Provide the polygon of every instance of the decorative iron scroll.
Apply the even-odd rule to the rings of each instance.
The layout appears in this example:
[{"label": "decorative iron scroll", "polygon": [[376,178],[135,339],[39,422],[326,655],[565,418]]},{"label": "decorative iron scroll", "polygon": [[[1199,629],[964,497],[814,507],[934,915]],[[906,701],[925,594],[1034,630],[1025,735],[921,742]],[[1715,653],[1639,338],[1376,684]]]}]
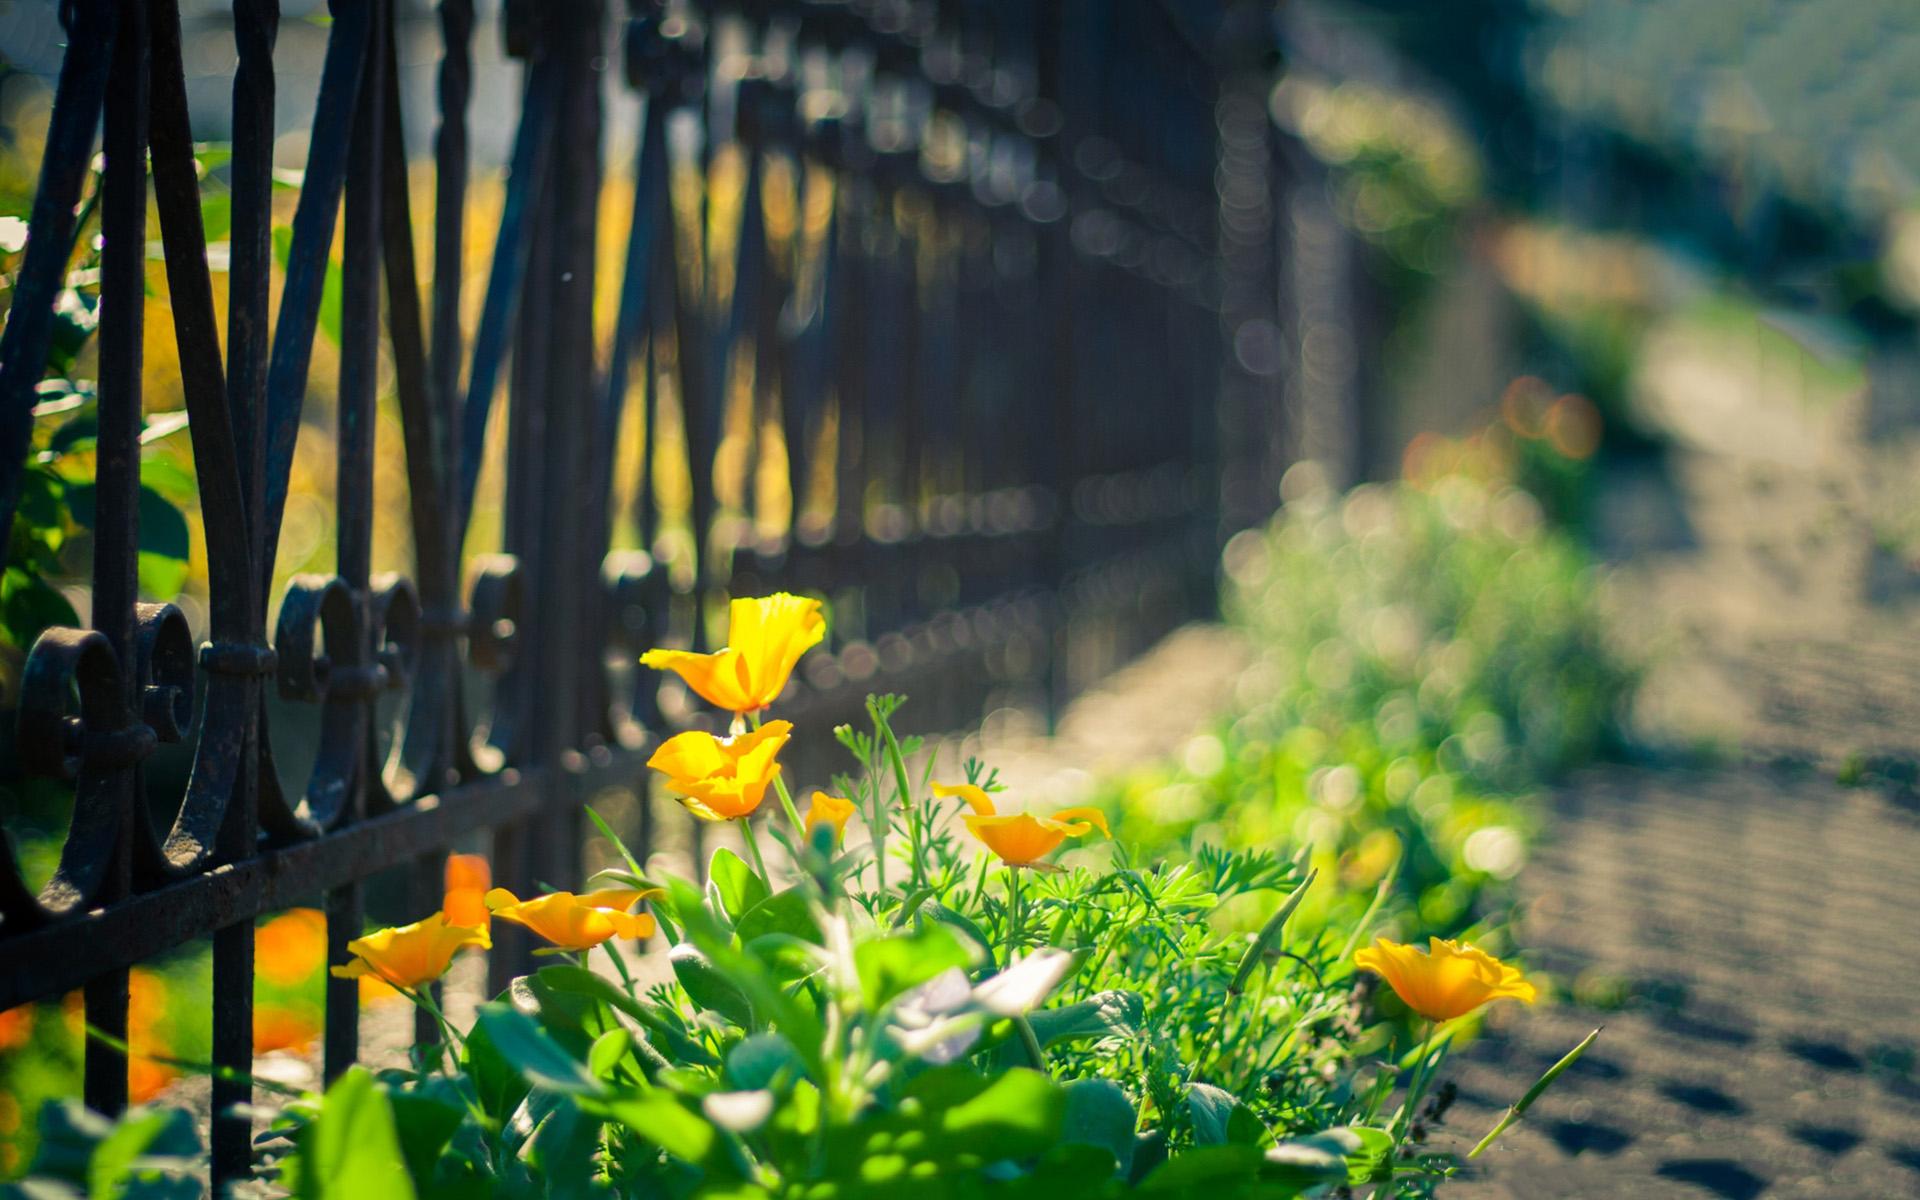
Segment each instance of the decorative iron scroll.
[{"label": "decorative iron scroll", "polygon": [[[504,44],[521,65],[518,121],[477,324],[462,326],[475,16],[472,0],[441,0],[430,262],[417,262],[393,0],[334,0],[304,171],[276,300],[271,229],[277,0],[235,0],[228,327],[220,340],[185,83],[179,1],[65,0],[67,39],[27,241],[0,347],[0,525],[13,521],[58,297],[96,144],[105,162],[99,198],[99,424],[90,629],[48,628],[30,649],[16,696],[15,757],[21,771],[72,782],[72,821],[52,881],[36,889],[0,854],[0,1008],[84,987],[89,1022],[124,1037],[129,966],[195,937],[213,936],[215,1061],[249,1067],[254,917],[322,895],[333,955],[361,931],[363,881],[397,865],[430,882],[448,842],[488,830],[507,887],[572,876],[581,801],[596,787],[640,786],[645,748],[668,726],[652,676],[622,667],[642,648],[701,633],[703,601],[776,585],[833,597],[837,630],[794,702],[828,712],[875,686],[917,691],[922,720],[961,723],[1021,688],[1051,701],[1210,602],[1218,475],[1215,69],[1190,32],[1214,21],[1216,4],[924,0],[503,3]],[[158,221],[206,539],[207,622],[197,649],[181,609],[138,597],[139,437],[149,200]],[[336,231],[341,245],[332,572],[297,575],[270,597]],[[375,428],[384,354],[401,421],[414,560],[409,578],[373,574]],[[792,519],[759,525],[723,511],[715,465],[727,437],[733,456],[784,472]],[[686,447],[692,547],[669,556],[653,470],[672,412]],[[215,1175],[247,1170],[246,1084],[216,1081]],[[143,764],[158,743],[185,739],[194,750],[190,780],[153,823]],[[268,725],[267,693],[316,710],[317,748],[298,771]],[[467,551],[492,439],[505,439],[500,543]],[[330,982],[324,1038],[329,1077],[356,1057],[354,983]],[[641,109],[631,162],[604,157],[608,72]],[[126,1061],[90,1043],[85,1098],[109,1112],[126,1103]],[[632,205],[623,245],[602,260],[601,197],[609,174],[631,176]],[[618,272],[611,320],[595,324],[599,270]],[[523,950],[503,935],[495,977],[512,974]]]}]

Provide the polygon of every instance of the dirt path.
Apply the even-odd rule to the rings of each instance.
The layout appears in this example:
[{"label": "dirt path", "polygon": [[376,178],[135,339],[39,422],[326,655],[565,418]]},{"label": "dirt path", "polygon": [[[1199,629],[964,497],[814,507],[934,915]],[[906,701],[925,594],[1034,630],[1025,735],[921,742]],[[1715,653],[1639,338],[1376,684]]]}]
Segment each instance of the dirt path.
[{"label": "dirt path", "polygon": [[1445,1193],[1466,1200],[1550,1197],[1890,1197],[1920,1195],[1920,1080],[1914,1062],[1920,1035],[1920,922],[1911,914],[1920,874],[1920,819],[1873,791],[1842,789],[1810,772],[1761,767],[1704,772],[1606,767],[1581,775],[1552,798],[1552,839],[1520,879],[1525,908],[1519,937],[1532,963],[1572,997],[1532,1011],[1511,1011],[1449,1071],[1461,1092],[1435,1145],[1463,1152],[1532,1081],[1594,1025],[1607,1026],[1596,1046],[1468,1176]]}]

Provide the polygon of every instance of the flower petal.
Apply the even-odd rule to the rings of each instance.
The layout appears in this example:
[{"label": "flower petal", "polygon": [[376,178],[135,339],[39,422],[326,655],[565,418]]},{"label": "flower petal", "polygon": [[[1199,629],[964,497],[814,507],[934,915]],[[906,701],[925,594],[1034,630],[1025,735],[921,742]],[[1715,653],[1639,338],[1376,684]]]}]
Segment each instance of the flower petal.
[{"label": "flower petal", "polygon": [[948,785],[935,782],[932,786],[934,796],[941,798],[958,797],[964,800],[976,813],[987,816],[996,815],[996,808],[988,793],[982,787],[969,783]]}]

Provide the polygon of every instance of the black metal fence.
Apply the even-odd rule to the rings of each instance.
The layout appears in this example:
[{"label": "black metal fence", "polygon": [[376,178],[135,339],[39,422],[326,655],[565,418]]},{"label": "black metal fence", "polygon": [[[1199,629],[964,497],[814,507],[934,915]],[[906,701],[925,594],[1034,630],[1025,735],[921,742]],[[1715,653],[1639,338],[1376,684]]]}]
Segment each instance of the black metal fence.
[{"label": "black metal fence", "polygon": [[[333,961],[361,930],[364,880],[407,864],[426,900],[449,842],[491,830],[496,872],[507,885],[575,878],[581,800],[605,785],[644,787],[642,761],[662,718],[652,675],[620,666],[648,645],[702,637],[701,600],[780,587],[833,597],[836,632],[789,706],[824,712],[875,686],[926,693],[921,720],[968,721],[992,690],[1026,685],[1054,700],[1178,620],[1207,610],[1219,527],[1220,325],[1217,3],[919,0],[679,3],[507,0],[499,15],[524,88],[483,308],[471,332],[459,317],[468,216],[472,0],[443,0],[430,263],[418,262],[393,34],[396,0],[335,0],[308,155],[276,301],[271,230],[277,0],[235,0],[229,299],[224,349],[218,331],[183,74],[178,0],[65,0],[68,35],[28,237],[0,350],[0,528],[13,521],[52,319],[97,138],[102,137],[98,470],[90,629],[49,628],[30,650],[17,697],[19,768],[75,781],[72,823],[53,880],[37,891],[0,855],[0,1008],[82,987],[90,1024],[125,1035],[130,965],[194,938],[213,937],[214,1059],[244,1070],[251,1062],[253,919],[323,894]],[[150,207],[156,210],[205,528],[209,625],[199,649],[180,609],[136,594],[144,286]],[[271,581],[336,225],[342,222],[334,574],[295,576],[269,629]],[[796,518],[774,535],[743,536],[718,513],[713,465],[735,391],[751,393],[746,431],[779,428]],[[402,421],[415,564],[410,580],[372,574],[375,416],[385,354]],[[668,392],[682,418],[696,544],[678,579],[648,554],[661,532],[652,464]],[[462,562],[491,426],[506,430],[502,543]],[[266,691],[318,711],[313,769],[298,779],[267,728]],[[329,1077],[355,1059],[358,1005],[353,981],[329,981],[323,1049]],[[631,171],[634,201],[622,261],[602,262],[595,245],[605,176]],[[645,106],[633,163],[602,158],[609,71]],[[763,193],[775,175],[822,197],[823,229],[771,228]],[[143,763],[158,742],[187,738],[194,758],[184,791],[150,805]],[[97,1041],[87,1048],[85,1098],[108,1112],[126,1102],[126,1061]],[[246,1170],[249,1122],[222,1114],[213,1128],[216,1175]],[[596,273],[621,272],[611,338],[595,335]],[[216,1113],[249,1098],[245,1083],[215,1081]],[[724,149],[745,169],[723,184],[711,163]],[[623,432],[638,429],[648,453],[619,454]],[[512,971],[517,949],[503,938],[494,976]]]}]

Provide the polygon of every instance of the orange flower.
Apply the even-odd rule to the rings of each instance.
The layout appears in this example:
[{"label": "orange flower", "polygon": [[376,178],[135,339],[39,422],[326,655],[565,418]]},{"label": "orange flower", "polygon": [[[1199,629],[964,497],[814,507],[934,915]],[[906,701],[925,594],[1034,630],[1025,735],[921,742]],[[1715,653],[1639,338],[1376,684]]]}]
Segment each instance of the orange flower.
[{"label": "orange flower", "polygon": [[35,1017],[33,1005],[23,1004],[0,1012],[0,1052],[12,1051],[26,1045],[32,1034]]},{"label": "orange flower", "polygon": [[945,785],[936,783],[933,788],[936,797],[961,797],[974,811],[963,819],[970,831],[1010,866],[1050,870],[1058,869],[1040,861],[1059,847],[1066,838],[1082,836],[1096,827],[1104,834],[1109,834],[1106,818],[1100,810],[1089,807],[1066,808],[1047,816],[1035,816],[1031,814],[999,815],[986,790],[972,784]]},{"label": "orange flower", "polygon": [[279,1050],[301,1053],[310,1045],[320,1034],[320,1019],[310,1006],[262,1005],[255,1010],[253,1029],[253,1054],[260,1055]]},{"label": "orange flower", "polygon": [[788,721],[768,721],[761,729],[723,740],[703,731],[682,732],[661,745],[649,759],[648,765],[666,776],[669,789],[679,794],[687,808],[708,821],[743,818],[759,807],[767,788],[782,770],[774,757],[789,738],[792,727]]},{"label": "orange flower", "polygon": [[535,954],[586,951],[613,938],[643,939],[652,936],[657,925],[652,915],[628,911],[644,899],[664,895],[663,890],[615,888],[578,895],[566,892],[553,893],[522,902],[506,889],[494,889],[486,894],[486,904],[496,917],[522,925],[554,944],[551,949],[535,950]]},{"label": "orange flower", "polygon": [[133,1104],[144,1103],[154,1098],[179,1076],[178,1069],[149,1056],[169,1057],[173,1051],[158,1030],[167,1009],[169,989],[165,979],[157,972],[137,967],[128,972],[129,1004],[127,1023],[129,1098]]},{"label": "orange flower", "polygon": [[443,911],[450,926],[483,927],[488,924],[490,913],[483,899],[491,885],[490,866],[485,858],[479,855],[451,854],[446,860]]},{"label": "orange flower", "polygon": [[766,598],[737,598],[730,603],[728,647],[712,655],[654,648],[639,659],[644,666],[675,671],[697,694],[720,708],[743,714],[764,708],[779,698],[798,659],[825,636],[825,622],[818,600],[781,593]]},{"label": "orange flower", "polygon": [[822,791],[817,790],[812,793],[808,809],[803,815],[803,824],[809,839],[817,825],[828,825],[832,827],[836,842],[843,839],[847,822],[856,810],[856,806],[848,799],[828,795]]},{"label": "orange flower", "polygon": [[306,982],[324,964],[326,952],[326,920],[322,911],[311,908],[295,908],[282,913],[257,928],[255,932],[256,971],[270,983],[281,988],[294,988]]},{"label": "orange flower", "polygon": [[143,1057],[137,1053],[128,1060],[128,1092],[130,1103],[143,1104],[155,1098],[167,1088],[179,1075],[178,1070],[167,1064]]},{"label": "orange flower", "polygon": [[405,926],[382,929],[347,943],[347,951],[356,957],[350,962],[330,968],[334,977],[360,978],[372,975],[400,988],[415,988],[439,978],[448,968],[456,951],[466,946],[491,947],[487,929],[450,925],[443,913],[436,913],[421,921]]},{"label": "orange flower", "polygon": [[1517,969],[1478,949],[1433,937],[1428,952],[1377,937],[1375,945],[1356,953],[1356,966],[1380,974],[1410,1009],[1436,1023],[1455,1019],[1499,998],[1512,998],[1533,1004],[1538,990]]}]

